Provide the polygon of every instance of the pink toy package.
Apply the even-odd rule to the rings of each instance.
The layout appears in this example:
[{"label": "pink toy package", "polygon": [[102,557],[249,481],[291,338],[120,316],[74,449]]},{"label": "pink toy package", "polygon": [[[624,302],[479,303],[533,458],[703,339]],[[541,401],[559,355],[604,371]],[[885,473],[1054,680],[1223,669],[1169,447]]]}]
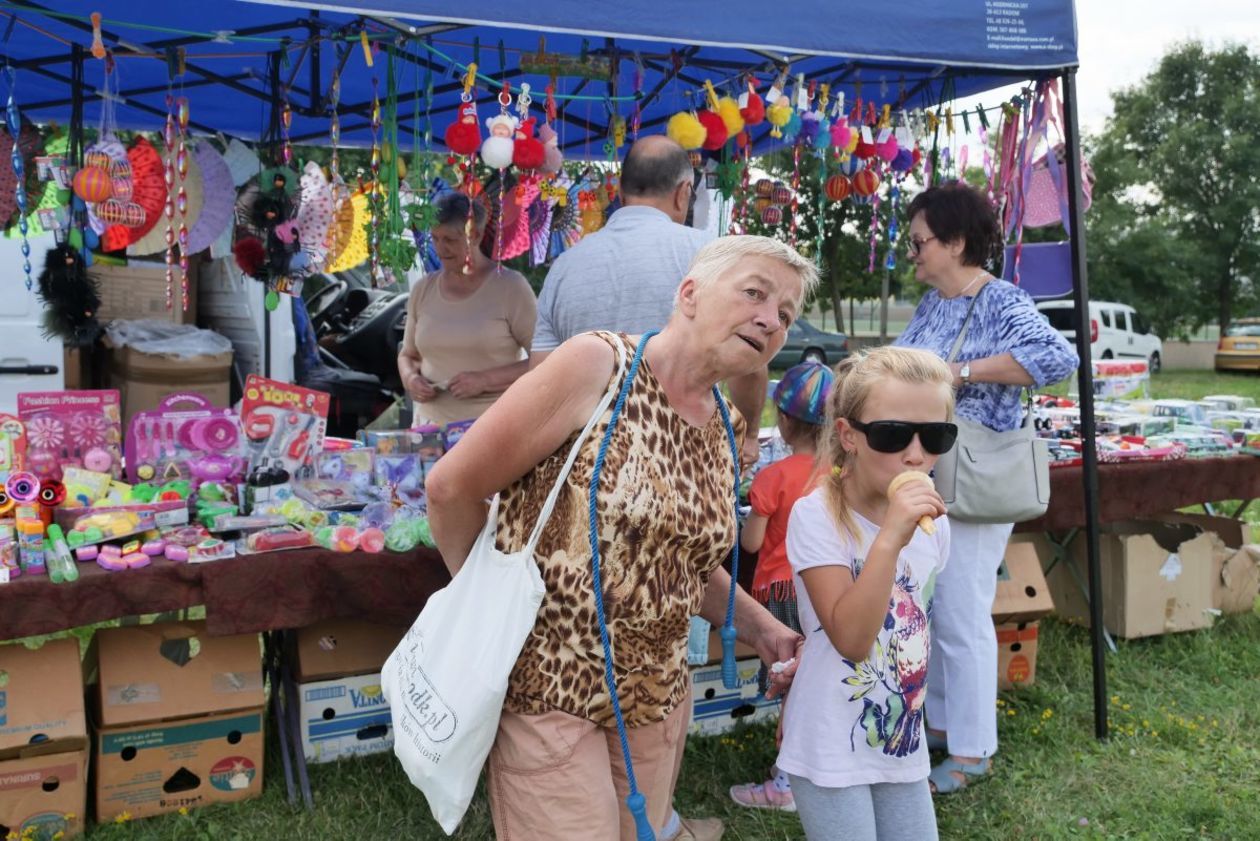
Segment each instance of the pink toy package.
[{"label": "pink toy package", "polygon": [[120,396],[118,390],[90,390],[23,393],[18,394],[18,414],[25,427],[27,445],[26,468],[42,480],[48,479],[61,480],[63,467],[74,466],[100,473],[108,473],[115,479],[121,479],[122,457],[120,406]]},{"label": "pink toy package", "polygon": [[155,410],[139,412],[130,420],[125,449],[128,479],[132,482],[160,482],[187,480],[197,483],[238,481],[243,477],[245,464],[240,423],[235,413],[229,409],[215,408],[203,395],[193,392],[169,394]]},{"label": "pink toy package", "polygon": [[281,470],[294,477],[301,467],[308,464],[314,455],[322,451],[330,398],[328,394],[269,379],[251,374],[246,381],[241,408],[241,426],[244,433],[249,474],[265,470]]}]

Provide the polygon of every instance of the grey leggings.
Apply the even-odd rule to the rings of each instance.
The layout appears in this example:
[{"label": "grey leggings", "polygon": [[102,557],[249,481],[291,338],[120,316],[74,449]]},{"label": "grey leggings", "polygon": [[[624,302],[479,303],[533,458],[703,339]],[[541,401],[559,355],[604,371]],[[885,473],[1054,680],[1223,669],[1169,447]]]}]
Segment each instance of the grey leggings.
[{"label": "grey leggings", "polygon": [[926,779],[912,783],[884,783],[836,788],[818,787],[805,778],[789,774],[791,789],[808,841],[871,841],[899,839],[912,839],[916,841],[936,841],[938,834],[930,788]]}]

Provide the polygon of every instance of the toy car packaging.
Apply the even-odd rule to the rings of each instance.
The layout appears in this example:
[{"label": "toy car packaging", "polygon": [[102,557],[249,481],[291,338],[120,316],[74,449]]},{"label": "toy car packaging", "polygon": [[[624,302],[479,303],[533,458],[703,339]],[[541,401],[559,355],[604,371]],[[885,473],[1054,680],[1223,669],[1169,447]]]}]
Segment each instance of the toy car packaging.
[{"label": "toy car packaging", "polygon": [[241,408],[241,422],[247,454],[247,470],[250,477],[265,472],[285,474],[285,480],[298,474],[323,447],[330,398],[328,394],[250,374],[246,381]]}]

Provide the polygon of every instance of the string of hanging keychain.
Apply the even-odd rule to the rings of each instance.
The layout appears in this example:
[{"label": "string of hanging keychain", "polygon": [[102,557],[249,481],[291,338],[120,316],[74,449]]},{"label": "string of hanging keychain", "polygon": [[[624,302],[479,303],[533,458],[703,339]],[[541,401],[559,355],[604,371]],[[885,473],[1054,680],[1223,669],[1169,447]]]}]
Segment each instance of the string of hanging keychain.
[{"label": "string of hanging keychain", "polygon": [[[187,139],[190,115],[188,101],[183,91],[184,59],[182,51],[172,50],[167,53],[168,68],[167,111],[163,134],[166,156],[164,171],[164,181],[167,193],[163,211],[166,222],[164,238],[166,246],[165,253],[166,309],[173,310],[176,270],[178,264],[181,308],[186,313],[190,304],[189,288],[188,221],[188,199],[186,186],[188,170],[188,156]],[[179,97],[175,95],[174,82],[177,77],[180,81]],[[177,244],[179,251],[178,263],[175,256]],[[175,220],[177,212],[179,217],[178,227]]]}]

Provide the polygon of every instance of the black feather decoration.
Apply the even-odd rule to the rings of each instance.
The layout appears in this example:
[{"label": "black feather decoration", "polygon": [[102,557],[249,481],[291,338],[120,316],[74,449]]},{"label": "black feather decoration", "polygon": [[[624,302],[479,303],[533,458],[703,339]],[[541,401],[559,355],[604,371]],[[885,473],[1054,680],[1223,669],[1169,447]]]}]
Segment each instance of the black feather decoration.
[{"label": "black feather decoration", "polygon": [[43,317],[44,335],[49,338],[59,338],[70,346],[87,346],[95,343],[102,329],[96,317],[101,301],[97,282],[89,276],[81,254],[74,248],[63,244],[50,249],[46,255],[43,271],[39,274],[39,297],[45,306]]}]

